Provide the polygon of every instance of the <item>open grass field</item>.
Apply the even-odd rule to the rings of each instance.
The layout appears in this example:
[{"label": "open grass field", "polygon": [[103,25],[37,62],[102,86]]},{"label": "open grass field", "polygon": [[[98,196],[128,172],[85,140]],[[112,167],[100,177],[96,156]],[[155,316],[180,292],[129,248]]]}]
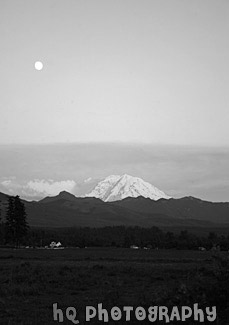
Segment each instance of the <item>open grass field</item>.
[{"label": "open grass field", "polygon": [[[227,307],[225,287],[222,270],[222,266],[217,262],[218,256],[211,252],[172,250],[138,250],[119,248],[90,248],[80,249],[68,248],[61,250],[29,249],[1,249],[0,250],[0,324],[20,325],[35,324],[60,324],[53,320],[53,304],[57,303],[64,312],[69,305],[77,309],[77,318],[81,324],[104,324],[96,318],[89,322],[85,322],[85,306],[90,305],[96,307],[100,302],[107,309],[117,306],[142,306],[146,308],[157,305],[169,307],[173,306],[192,305],[198,303],[203,306],[221,306],[216,324],[226,325]],[[134,319],[128,324],[150,324],[145,320],[140,322]],[[108,324],[127,324],[124,320],[116,321],[110,320]],[[63,324],[74,324],[65,316]],[[217,253],[227,259],[227,252]],[[199,322],[185,322],[189,324],[195,324]],[[161,320],[158,324],[165,324]]]}]

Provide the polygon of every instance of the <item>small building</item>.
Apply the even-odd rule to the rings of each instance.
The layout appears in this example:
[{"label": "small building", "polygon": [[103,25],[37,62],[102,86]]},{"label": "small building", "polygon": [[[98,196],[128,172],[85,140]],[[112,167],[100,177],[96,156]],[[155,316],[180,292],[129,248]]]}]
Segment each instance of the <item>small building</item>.
[{"label": "small building", "polygon": [[135,245],[131,245],[130,248],[133,249],[139,249],[139,247]]},{"label": "small building", "polygon": [[204,247],[198,247],[198,250],[201,251],[206,251],[206,248]]},{"label": "small building", "polygon": [[59,248],[63,245],[59,242],[57,244],[55,241],[52,241],[49,246],[51,249],[58,248]]}]

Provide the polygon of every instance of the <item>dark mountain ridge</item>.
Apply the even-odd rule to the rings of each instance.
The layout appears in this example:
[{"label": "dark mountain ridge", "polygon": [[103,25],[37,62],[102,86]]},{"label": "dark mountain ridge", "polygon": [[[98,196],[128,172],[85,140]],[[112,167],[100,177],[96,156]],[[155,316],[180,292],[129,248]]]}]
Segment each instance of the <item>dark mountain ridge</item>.
[{"label": "dark mountain ridge", "polygon": [[[23,200],[26,207],[28,217],[28,221],[31,226],[48,227],[70,227],[74,226],[89,227],[115,226],[119,225],[149,227],[153,226],[164,227],[217,227],[226,224],[229,226],[229,202],[216,203],[205,201],[192,197],[186,197],[179,199],[162,199],[155,201],[143,197],[131,198],[126,198],[120,201],[108,202],[104,202],[97,198],[91,197],[81,198],[64,191],[55,196],[51,197],[47,197],[39,201],[34,201],[30,202]],[[3,213],[6,208],[9,195],[0,192],[0,197]]]},{"label": "dark mountain ridge", "polygon": [[200,199],[188,196],[178,199],[162,199],[155,201],[143,197],[133,198],[127,198],[121,201],[114,202],[114,204],[136,211],[146,213],[160,213],[168,215],[168,216],[183,219],[193,219],[209,221],[216,223],[229,223],[229,202],[214,202],[204,201]]}]

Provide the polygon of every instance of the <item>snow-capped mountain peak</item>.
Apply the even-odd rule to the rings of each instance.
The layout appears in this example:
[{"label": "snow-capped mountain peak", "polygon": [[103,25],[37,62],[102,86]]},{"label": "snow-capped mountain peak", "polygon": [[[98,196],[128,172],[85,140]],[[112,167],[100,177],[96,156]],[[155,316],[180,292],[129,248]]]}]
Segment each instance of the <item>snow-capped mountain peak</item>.
[{"label": "snow-capped mountain peak", "polygon": [[121,200],[127,197],[136,197],[141,196],[155,200],[162,198],[168,199],[169,197],[162,191],[155,187],[151,184],[142,180],[141,178],[135,177],[125,174],[121,176],[119,175],[111,175],[105,178],[104,180],[100,181],[90,193],[86,194],[86,196],[99,198],[105,202],[110,201],[114,201]]}]

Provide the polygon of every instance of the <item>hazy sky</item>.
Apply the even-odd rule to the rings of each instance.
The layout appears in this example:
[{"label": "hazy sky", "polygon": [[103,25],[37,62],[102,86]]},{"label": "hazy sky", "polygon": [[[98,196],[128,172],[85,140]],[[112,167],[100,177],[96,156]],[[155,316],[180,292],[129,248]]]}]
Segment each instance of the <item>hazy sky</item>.
[{"label": "hazy sky", "polygon": [[[229,137],[229,90],[229,0],[72,0],[0,0],[0,87],[1,91],[0,106],[0,143],[36,143],[105,141],[138,142],[169,144],[181,144],[227,146]],[[44,67],[42,71],[36,71],[33,66],[36,60],[43,61]]]},{"label": "hazy sky", "polygon": [[0,192],[8,193],[14,195],[18,194],[27,199],[37,199],[49,195],[56,195],[62,190],[66,190],[76,195],[88,193],[95,185],[100,180],[111,174],[121,175],[125,173],[142,178],[165,192],[172,197],[193,196],[212,201],[229,201],[229,148],[211,148],[201,147],[175,146],[124,144],[104,144],[99,144],[19,145],[10,145],[0,146]]},{"label": "hazy sky", "polygon": [[[0,191],[32,198],[55,194],[62,189],[78,194],[95,184],[97,180],[112,174],[130,174],[141,177],[174,197],[191,195],[214,201],[229,201],[229,59],[229,0],[0,0]],[[40,71],[34,70],[35,61],[43,61],[44,68]]]}]

